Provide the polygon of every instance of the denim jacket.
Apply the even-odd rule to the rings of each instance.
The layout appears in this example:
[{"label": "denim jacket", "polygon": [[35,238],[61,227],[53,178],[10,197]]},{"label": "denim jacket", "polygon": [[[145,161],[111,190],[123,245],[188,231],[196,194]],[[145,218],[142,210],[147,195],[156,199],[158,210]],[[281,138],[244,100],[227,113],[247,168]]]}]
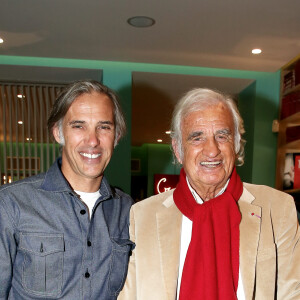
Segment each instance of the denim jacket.
[{"label": "denim jacket", "polygon": [[94,299],[109,300],[116,299],[123,286],[127,272],[128,259],[134,244],[129,239],[128,227],[129,219],[129,211],[132,204],[132,199],[121,191],[112,189],[105,178],[102,179],[100,190],[101,197],[97,200],[90,219],[85,205],[76,195],[70,187],[60,170],[61,159],[58,159],[47,172],[0,187],[0,299],[68,299],[72,300],[87,299]]}]

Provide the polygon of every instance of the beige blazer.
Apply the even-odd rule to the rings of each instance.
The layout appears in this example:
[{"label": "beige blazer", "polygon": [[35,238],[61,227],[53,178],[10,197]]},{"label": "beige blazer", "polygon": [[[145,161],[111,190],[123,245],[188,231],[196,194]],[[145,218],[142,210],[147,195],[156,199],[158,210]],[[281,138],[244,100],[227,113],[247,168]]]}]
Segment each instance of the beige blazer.
[{"label": "beige blazer", "polygon": [[[254,299],[261,300],[276,300],[300,299],[300,234],[294,202],[291,196],[268,187],[249,184],[245,183],[243,193],[238,203],[242,216],[240,227],[240,268],[246,300]],[[135,204],[132,208],[130,230],[131,239],[137,244],[130,259],[128,274],[125,285],[118,299],[125,300],[175,300],[176,296],[180,249],[180,242],[182,215],[173,202],[173,191],[168,191]]]}]

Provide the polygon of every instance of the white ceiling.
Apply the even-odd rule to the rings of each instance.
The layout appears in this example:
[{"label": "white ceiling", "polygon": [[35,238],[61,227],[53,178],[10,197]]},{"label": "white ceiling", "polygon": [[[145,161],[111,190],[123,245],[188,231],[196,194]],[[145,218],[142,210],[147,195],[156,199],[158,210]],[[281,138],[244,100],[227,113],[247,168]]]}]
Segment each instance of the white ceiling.
[{"label": "white ceiling", "polygon": [[[0,36],[5,42],[0,45],[0,55],[8,55],[102,60],[197,66],[255,71],[276,71],[300,53],[300,0],[223,0],[184,0],[126,0],[28,0],[24,1],[1,0],[0,9]],[[188,88],[205,84],[204,78],[197,78],[193,76],[181,77],[176,82],[176,88],[174,93],[174,85],[169,85],[176,76],[138,73],[134,77],[134,87],[146,86],[159,91],[174,102]],[[205,85],[235,93],[249,83],[234,79],[224,81],[217,78]],[[127,19],[133,16],[148,16],[154,18],[156,22],[153,27],[141,29],[128,26]],[[264,51],[261,55],[253,56],[250,49],[259,47]],[[144,132],[148,132],[148,128],[144,127]],[[137,90],[133,95],[140,95]],[[144,104],[143,109],[148,109]]]}]

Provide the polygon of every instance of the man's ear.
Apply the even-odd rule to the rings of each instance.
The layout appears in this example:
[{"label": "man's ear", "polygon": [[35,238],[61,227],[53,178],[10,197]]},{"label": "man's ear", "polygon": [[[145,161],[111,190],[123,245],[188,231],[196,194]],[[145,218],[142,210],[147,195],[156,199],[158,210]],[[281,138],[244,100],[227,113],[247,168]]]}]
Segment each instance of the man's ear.
[{"label": "man's ear", "polygon": [[55,125],[52,130],[53,135],[55,139],[58,144],[61,144],[62,142],[60,138],[60,134],[59,127],[56,125]]},{"label": "man's ear", "polygon": [[172,139],[172,147],[175,155],[179,163],[182,164],[182,160],[180,155],[179,146],[176,140],[174,139]]}]

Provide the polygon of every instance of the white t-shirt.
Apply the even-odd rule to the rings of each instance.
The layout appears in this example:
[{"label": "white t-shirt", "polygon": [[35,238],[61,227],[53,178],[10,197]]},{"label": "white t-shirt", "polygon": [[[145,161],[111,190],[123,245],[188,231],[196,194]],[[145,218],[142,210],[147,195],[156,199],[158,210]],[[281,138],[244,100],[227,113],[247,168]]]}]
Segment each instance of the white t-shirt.
[{"label": "white t-shirt", "polygon": [[99,191],[94,192],[90,193],[83,192],[79,191],[75,191],[80,197],[81,200],[85,203],[88,208],[89,214],[89,218],[91,218],[92,212],[95,204],[98,199],[101,195]]},{"label": "white t-shirt", "polygon": [[[178,278],[177,293],[177,300],[179,299],[179,295],[182,273],[185,259],[191,238],[192,232],[192,225],[193,225],[192,221],[185,216],[183,214],[182,223],[181,237],[180,250],[180,258]],[[245,296],[244,292],[242,279],[241,277],[241,273],[239,270],[239,278],[238,283],[237,296],[238,300],[245,300]],[[198,203],[202,205],[203,201],[193,188],[191,187],[187,178],[186,177],[187,182],[192,194],[197,202]],[[217,195],[218,196],[222,194],[226,189],[229,182],[229,179],[222,189]]]}]

